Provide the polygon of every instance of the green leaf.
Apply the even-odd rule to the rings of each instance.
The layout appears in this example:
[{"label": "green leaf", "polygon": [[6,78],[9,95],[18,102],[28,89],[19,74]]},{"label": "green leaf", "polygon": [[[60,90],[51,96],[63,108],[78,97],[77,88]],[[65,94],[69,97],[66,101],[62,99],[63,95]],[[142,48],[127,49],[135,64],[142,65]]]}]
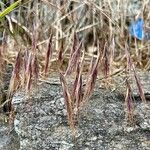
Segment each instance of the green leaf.
[{"label": "green leaf", "polygon": [[8,7],[4,10],[1,12],[0,13],[0,20],[6,15],[12,11],[22,0],[19,0],[15,2]]}]

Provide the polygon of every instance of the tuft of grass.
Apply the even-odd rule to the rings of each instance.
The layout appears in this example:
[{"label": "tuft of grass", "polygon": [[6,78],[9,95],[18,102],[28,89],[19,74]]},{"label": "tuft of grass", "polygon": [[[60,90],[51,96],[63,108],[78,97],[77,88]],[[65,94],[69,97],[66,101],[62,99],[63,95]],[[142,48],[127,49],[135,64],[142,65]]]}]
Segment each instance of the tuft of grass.
[{"label": "tuft of grass", "polygon": [[60,81],[62,85],[63,93],[65,101],[65,104],[67,112],[68,123],[71,129],[73,129],[73,132],[75,128],[74,123],[74,114],[73,105],[73,101],[69,92],[69,91],[66,80],[63,74],[60,72]]},{"label": "tuft of grass", "polygon": [[131,57],[128,51],[128,47],[126,45],[125,51],[127,62],[127,66],[126,70],[129,74],[130,73],[133,71],[133,73],[136,83],[138,89],[141,99],[144,103],[146,103],[146,99],[144,93],[142,85],[138,77],[136,72],[135,67],[131,59]]},{"label": "tuft of grass", "polygon": [[[127,0],[123,1],[118,0],[110,1],[99,1],[95,0],[91,1],[63,1],[47,0],[37,1],[31,0],[19,6],[20,0],[19,0],[7,8],[4,4],[4,8],[0,15],[0,20],[3,18],[0,22],[1,32],[6,34],[6,39],[7,54],[4,56],[0,50],[0,58],[10,63],[14,64],[9,90],[9,95],[12,95],[20,87],[25,88],[26,92],[30,92],[34,84],[38,82],[39,78],[43,77],[43,69],[46,78],[52,72],[52,68],[54,68],[54,72],[59,74],[66,106],[68,123],[71,128],[74,128],[75,124],[74,120],[76,113],[88,100],[92,94],[96,83],[97,78],[105,79],[105,82],[111,82],[106,80],[118,71],[115,70],[124,70],[121,68],[126,68],[126,76],[130,76],[132,71],[142,100],[145,104],[145,99],[144,92],[135,68],[150,70],[149,51],[149,42],[143,41],[139,41],[129,36],[128,31],[128,24],[137,16],[141,15],[147,25],[149,21],[149,13],[148,4],[145,2],[141,2],[141,8],[139,13],[131,13],[128,8],[131,4],[131,1]],[[126,93],[125,102],[129,118],[133,118],[132,90],[128,77],[126,80]],[[70,79],[73,79],[72,88],[70,89],[66,82]],[[87,81],[83,81],[85,77]],[[5,19],[2,17],[7,16]],[[14,8],[16,8],[14,13]],[[19,85],[21,82],[21,87]]]}]

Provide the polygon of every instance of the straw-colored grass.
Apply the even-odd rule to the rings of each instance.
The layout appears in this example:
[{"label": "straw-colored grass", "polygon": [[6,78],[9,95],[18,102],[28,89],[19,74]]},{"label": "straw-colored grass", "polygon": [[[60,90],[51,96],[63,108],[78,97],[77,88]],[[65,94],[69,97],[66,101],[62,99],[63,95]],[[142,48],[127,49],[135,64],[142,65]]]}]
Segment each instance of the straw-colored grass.
[{"label": "straw-colored grass", "polygon": [[[150,15],[149,11],[149,3],[145,1],[135,4],[130,0],[107,0],[103,1],[95,0],[87,0],[83,1],[77,0],[41,0],[40,2],[37,0],[22,0],[20,5],[10,13],[5,14],[5,19],[1,20],[0,24],[3,35],[2,41],[1,52],[5,52],[2,59],[9,63],[15,64],[10,85],[10,91],[11,95],[16,89],[16,83],[20,84],[19,80],[23,81],[22,87],[26,87],[26,91],[30,91],[32,83],[37,82],[39,78],[43,78],[43,74],[47,76],[52,72],[51,68],[54,68],[53,72],[59,72],[60,74],[63,91],[66,103],[66,107],[68,114],[69,124],[74,127],[72,114],[73,115],[78,108],[89,98],[93,90],[97,77],[101,76],[107,79],[113,75],[118,69],[122,69],[129,75],[129,68],[133,71],[142,100],[145,100],[141,85],[136,74],[135,66],[141,69],[150,70],[150,62],[149,58],[150,54],[149,45],[149,41],[139,41],[129,36],[128,29],[129,22],[130,22],[140,16],[144,19],[145,25],[148,25]],[[75,79],[71,93],[69,93],[66,80],[68,76]],[[126,80],[127,86],[127,93],[125,102],[128,108],[131,101],[130,90],[128,80]],[[85,85],[84,93],[81,93],[81,89],[84,84],[82,80],[82,75],[85,75],[85,67],[88,66],[87,81]],[[2,1],[1,6],[4,11],[6,4]],[[15,58],[18,52],[19,53],[16,60]],[[21,61],[18,62],[18,56]],[[67,60],[67,64],[63,63]],[[131,109],[128,113],[132,113]],[[19,68],[16,68],[18,63]],[[75,99],[73,98],[75,94]]]}]

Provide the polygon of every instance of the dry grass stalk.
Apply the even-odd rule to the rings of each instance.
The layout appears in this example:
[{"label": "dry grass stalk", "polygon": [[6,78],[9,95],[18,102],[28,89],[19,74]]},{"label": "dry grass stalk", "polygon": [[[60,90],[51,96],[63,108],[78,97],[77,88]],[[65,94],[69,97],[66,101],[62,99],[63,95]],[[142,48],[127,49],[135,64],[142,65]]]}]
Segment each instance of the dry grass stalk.
[{"label": "dry grass stalk", "polygon": [[75,89],[75,98],[76,102],[75,100],[75,105],[77,109],[77,113],[79,110],[80,104],[81,104],[83,96],[82,98],[82,77],[81,70],[80,66],[81,68],[80,64],[78,64],[77,69],[76,81],[75,84],[76,82]]},{"label": "dry grass stalk", "polygon": [[89,100],[89,96],[90,97],[95,85],[98,72],[98,69],[101,57],[100,56],[100,51],[98,54],[98,58],[97,56],[96,61],[94,57],[92,58],[89,69],[88,73],[87,82],[86,80],[85,90],[83,98],[83,103],[87,101],[88,98]]},{"label": "dry grass stalk", "polygon": [[39,67],[37,58],[36,54],[34,54],[31,52],[30,52],[27,60],[27,64],[24,66],[26,66],[24,70],[25,70],[24,74],[25,73],[24,85],[25,85],[26,92],[30,92],[32,83],[38,84],[37,83],[39,76]]},{"label": "dry grass stalk", "polygon": [[21,82],[21,86],[24,87],[25,87],[26,79],[27,81],[26,77],[28,77],[26,75],[27,71],[26,73],[27,69],[28,62],[29,54],[29,50],[27,49],[26,48],[24,52],[23,63],[23,71],[22,75],[23,75]]},{"label": "dry grass stalk", "polygon": [[[75,69],[79,60],[81,51],[82,43],[81,41],[79,45],[80,46],[77,46],[79,47],[74,50],[72,50],[72,52],[71,57],[69,61],[67,70],[66,71],[65,76],[68,75],[70,75]],[[74,45],[73,46],[74,48]]]},{"label": "dry grass stalk", "polygon": [[35,82],[36,85],[39,77],[39,68],[37,56],[36,54],[33,55],[32,64],[32,71]]},{"label": "dry grass stalk", "polygon": [[77,37],[77,35],[74,31],[73,36],[73,45],[70,52],[70,58],[71,58],[73,54],[74,54],[78,47],[79,41]]},{"label": "dry grass stalk", "polygon": [[125,48],[125,50],[127,61],[127,70],[130,74],[133,69],[133,72],[136,83],[137,87],[142,101],[145,103],[146,103],[146,101],[143,89],[142,85],[137,75],[134,65],[132,61],[129,53],[127,48]]},{"label": "dry grass stalk", "polygon": [[61,67],[63,60],[63,55],[64,47],[64,43],[65,42],[61,41],[59,50],[58,55],[58,61],[59,69]]},{"label": "dry grass stalk", "polygon": [[80,62],[78,62],[76,70],[76,75],[73,87],[72,94],[72,98],[73,98],[75,99],[74,104],[75,102],[75,106],[74,106],[76,111],[78,112],[79,110],[80,105],[81,107],[81,103],[83,99],[82,93],[83,95],[82,86],[83,86],[82,83],[82,78],[83,64],[84,66],[83,62],[84,58],[84,53],[83,55]]},{"label": "dry grass stalk", "polygon": [[3,73],[3,69],[2,71],[3,67],[3,51],[1,46],[0,49],[0,61],[1,59],[0,64],[0,69],[1,67],[0,74],[0,82],[1,84]]},{"label": "dry grass stalk", "polygon": [[26,89],[25,87],[27,93],[29,90],[30,92],[32,80],[32,59],[33,55],[34,54],[30,53],[28,59],[27,68],[25,74],[26,72]]},{"label": "dry grass stalk", "polygon": [[145,97],[143,88],[141,83],[139,79],[135,70],[135,68],[133,64],[132,63],[132,67],[134,75],[136,82],[137,87],[142,101],[145,103],[146,103],[146,98]]},{"label": "dry grass stalk", "polygon": [[49,63],[52,57],[52,37],[53,37],[51,33],[48,45],[48,47],[45,58],[45,65],[44,69],[45,77],[48,72]]},{"label": "dry grass stalk", "polygon": [[134,115],[133,112],[133,105],[132,94],[130,85],[128,80],[127,77],[125,81],[126,83],[126,94],[125,101],[126,115],[127,120],[131,123],[133,120]]},{"label": "dry grass stalk", "polygon": [[110,63],[109,50],[107,44],[108,43],[106,43],[104,48],[102,62],[103,60],[103,67],[104,77],[107,79],[110,74]]},{"label": "dry grass stalk", "polygon": [[73,129],[73,132],[75,128],[74,123],[74,117],[73,104],[73,100],[71,99],[71,95],[70,95],[66,80],[63,74],[60,72],[60,81],[62,85],[63,93],[65,101],[65,105],[67,112],[68,123],[71,129]]},{"label": "dry grass stalk", "polygon": [[[113,68],[113,64],[115,51],[115,41],[113,36],[112,39],[111,44],[109,48],[110,52],[110,60],[109,65],[110,69],[111,69]],[[112,73],[112,70],[109,71],[111,72],[109,73]]]},{"label": "dry grass stalk", "polygon": [[128,48],[129,50],[127,43],[125,46],[125,54],[127,62],[127,64],[126,68],[127,72],[131,73],[132,69],[132,64],[130,55],[128,51]]},{"label": "dry grass stalk", "polygon": [[32,73],[33,75],[32,70],[33,70],[32,67],[32,63],[33,55],[30,51],[27,61],[27,64],[25,72],[25,85],[26,93],[28,90],[29,92],[31,88],[32,78]]},{"label": "dry grass stalk", "polygon": [[9,90],[8,94],[10,98],[11,97],[15,91],[16,91],[19,86],[20,80],[20,75],[19,75],[21,67],[22,58],[21,57],[21,51],[19,51],[16,58],[15,63],[12,74],[10,81]]}]

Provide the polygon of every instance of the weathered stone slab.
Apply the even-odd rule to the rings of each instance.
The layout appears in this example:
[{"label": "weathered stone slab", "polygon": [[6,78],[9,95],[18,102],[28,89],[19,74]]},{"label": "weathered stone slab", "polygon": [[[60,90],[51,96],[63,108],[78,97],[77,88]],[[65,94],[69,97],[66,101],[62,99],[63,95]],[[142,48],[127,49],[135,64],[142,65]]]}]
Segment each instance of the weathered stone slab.
[{"label": "weathered stone slab", "polygon": [[42,83],[29,99],[25,96],[24,92],[18,92],[13,98],[13,104],[15,108],[17,114],[14,123],[14,127],[20,138],[20,150],[50,150],[72,150],[76,149],[85,150],[92,150],[90,149],[99,150],[150,150],[150,101],[147,102],[148,107],[145,112],[144,105],[138,100],[134,100],[135,108],[134,112],[135,116],[134,118],[133,125],[127,127],[127,123],[125,119],[124,104],[124,97],[116,91],[111,92],[110,90],[106,90],[101,88],[96,88],[89,102],[81,109],[79,119],[77,124],[76,122],[76,138],[74,139],[71,129],[68,128],[66,117],[66,111],[64,105],[64,100],[62,94],[60,85],[58,81],[56,83],[50,80],[51,84],[46,83]]},{"label": "weathered stone slab", "polygon": [[0,119],[0,150],[18,150],[20,146],[20,144],[18,136],[14,130],[12,130],[14,129],[10,130],[8,123],[6,123],[2,122],[1,117]]}]

